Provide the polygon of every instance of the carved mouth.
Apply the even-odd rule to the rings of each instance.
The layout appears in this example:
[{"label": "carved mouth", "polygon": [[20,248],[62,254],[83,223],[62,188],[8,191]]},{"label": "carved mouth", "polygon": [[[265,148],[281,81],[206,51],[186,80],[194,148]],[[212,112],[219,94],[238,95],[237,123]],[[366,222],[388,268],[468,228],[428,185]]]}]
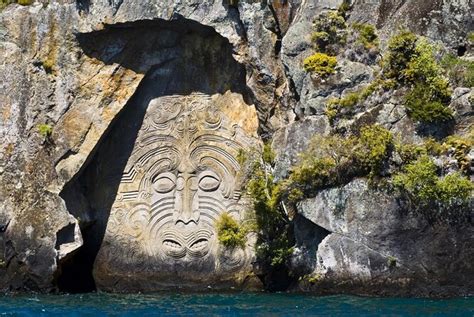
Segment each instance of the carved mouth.
[{"label": "carved mouth", "polygon": [[206,255],[208,253],[209,249],[209,240],[205,239],[198,239],[197,241],[190,243],[189,247],[188,248],[188,252],[191,256],[196,257],[202,257]]},{"label": "carved mouth", "polygon": [[172,239],[167,239],[163,240],[163,246],[166,254],[174,258],[181,258],[185,256],[186,254],[186,248],[184,247],[178,242]]},{"label": "carved mouth", "polygon": [[184,233],[174,230],[164,231],[162,243],[165,254],[174,258],[181,258],[187,255],[197,258],[204,257],[209,252],[211,243],[209,239],[213,236],[212,232],[206,229],[200,229],[200,230]]}]

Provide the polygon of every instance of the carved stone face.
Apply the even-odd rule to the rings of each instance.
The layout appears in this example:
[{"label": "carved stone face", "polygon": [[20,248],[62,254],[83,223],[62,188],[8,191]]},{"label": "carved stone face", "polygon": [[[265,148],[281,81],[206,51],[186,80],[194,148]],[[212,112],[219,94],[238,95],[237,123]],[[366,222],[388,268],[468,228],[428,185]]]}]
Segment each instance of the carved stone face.
[{"label": "carved stone face", "polygon": [[195,94],[188,96],[175,96],[153,99],[150,103],[131,155],[122,176],[117,196],[113,204],[104,240],[95,266],[105,266],[115,274],[125,274],[131,267],[147,271],[152,276],[166,280],[178,277],[188,282],[203,276],[221,278],[226,274],[240,270],[249,265],[253,250],[250,242],[246,249],[226,250],[218,244],[215,222],[223,212],[227,212],[237,220],[243,220],[245,203],[241,198],[242,169],[237,159],[238,153],[256,145],[254,138],[234,120],[237,109],[219,109],[217,101],[208,96]]}]

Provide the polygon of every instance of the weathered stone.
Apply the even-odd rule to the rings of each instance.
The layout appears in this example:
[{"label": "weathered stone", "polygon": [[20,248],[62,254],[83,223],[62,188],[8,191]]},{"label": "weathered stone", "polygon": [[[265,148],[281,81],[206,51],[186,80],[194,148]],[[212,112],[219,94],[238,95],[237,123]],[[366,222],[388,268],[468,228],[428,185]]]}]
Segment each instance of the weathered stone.
[{"label": "weathered stone", "polygon": [[[105,148],[97,159],[104,175],[98,175],[96,190],[100,196],[101,188],[112,186],[116,188],[117,172],[123,169],[115,198],[96,202],[97,208],[104,211],[113,199],[104,239],[94,266],[94,277],[99,289],[119,291],[149,291],[167,288],[184,287],[188,288],[233,286],[242,284],[250,273],[253,256],[253,239],[249,237],[247,246],[243,249],[237,247],[229,250],[218,243],[215,224],[221,214],[226,212],[239,221],[244,221],[246,207],[245,200],[241,200],[242,170],[236,157],[242,149],[259,146],[256,140],[257,116],[237,95],[211,96],[193,94],[188,96],[170,96],[153,98],[147,105],[136,104],[147,109],[131,153],[127,153],[132,132],[124,127],[112,138],[123,141]],[[111,153],[116,157],[129,155],[125,167],[109,162],[107,158]]]},{"label": "weathered stone", "polygon": [[[300,117],[311,115],[321,115],[325,114],[327,104],[329,99],[334,98],[339,98],[345,93],[362,83],[373,79],[373,70],[368,66],[364,64],[347,60],[340,61],[335,74],[326,79],[319,78],[311,74],[307,73],[303,81],[300,96],[300,101],[295,110],[296,114]],[[361,89],[360,85],[357,89]]]},{"label": "weathered stone", "polygon": [[276,132],[273,141],[272,146],[275,150],[277,155],[277,161],[276,159],[274,174],[277,179],[283,178],[287,176],[289,172],[289,168],[297,163],[298,159],[298,154],[306,148],[314,135],[318,134],[323,135],[328,135],[330,126],[327,117],[323,116],[315,116],[296,122],[287,126],[287,127]]},{"label": "weathered stone", "polygon": [[[234,163],[239,148],[246,150],[260,144],[256,131],[265,139],[272,139],[272,146],[278,154],[274,173],[277,179],[285,177],[315,133],[325,135],[338,131],[356,132],[363,124],[380,123],[405,140],[417,143],[422,141],[419,126],[405,114],[402,89],[373,95],[331,126],[324,111],[327,100],[364,87],[380,69],[372,61],[366,65],[346,60],[365,61],[365,56],[355,56],[350,49],[339,57],[338,73],[322,81],[307,75],[302,66],[304,58],[314,53],[311,37],[313,19],[324,10],[338,8],[342,0],[306,1],[297,0],[241,1],[231,7],[228,0],[69,1],[38,1],[29,6],[9,5],[0,14],[0,138],[0,283],[2,290],[82,291],[96,289],[92,273],[96,256],[95,275],[100,288],[117,291],[162,289],[177,284],[195,289],[206,284],[208,275],[215,285],[243,287],[242,280],[250,271],[248,263],[253,259],[253,237],[249,235],[246,250],[229,252],[217,246],[215,227],[203,225],[201,214],[191,213],[177,201],[182,191],[170,196],[175,205],[169,212],[178,217],[167,224],[175,237],[165,243],[187,253],[184,257],[170,261],[162,239],[163,231],[148,231],[149,218],[132,224],[120,218],[119,197],[130,186],[152,196],[138,198],[133,204],[151,205],[160,193],[137,183],[121,184],[120,179],[125,167],[137,166],[136,157],[146,128],[140,115],[151,114],[174,97],[184,104],[182,114],[188,113],[196,106],[185,101],[195,99],[206,109],[214,107],[223,114],[222,134],[208,145],[229,153],[228,159]],[[313,200],[304,202],[306,220],[301,214],[295,217],[295,253],[290,262],[296,274],[319,272],[325,279],[319,285],[325,291],[345,291],[362,294],[377,290],[382,294],[445,295],[473,293],[466,275],[470,273],[472,228],[432,228],[420,219],[403,213],[393,194],[380,194],[357,180],[345,187],[329,189]],[[386,1],[354,2],[348,22],[371,22],[379,28],[382,52],[389,36],[403,26],[422,34],[469,59],[473,48],[465,39],[472,26],[472,3],[466,0],[442,3],[411,0],[399,4]],[[466,135],[472,126],[472,88],[456,88],[450,105],[455,114],[454,132]],[[213,236],[198,244],[208,251],[202,258],[191,256],[194,246],[189,240],[177,239],[195,230],[208,230]],[[221,266],[243,251],[242,266],[229,274]],[[235,174],[236,167],[222,184],[238,189],[242,171]],[[169,268],[169,261],[176,263],[176,273],[164,277],[159,268]],[[233,200],[217,191],[209,195],[222,203]],[[102,186],[110,172],[115,178],[115,187]],[[183,173],[178,164],[168,166],[176,178]],[[130,239],[137,231],[144,233],[134,248]],[[443,169],[452,159],[450,155],[436,163]],[[140,263],[132,253],[137,250],[146,255]],[[53,132],[40,134],[38,127],[45,124]],[[228,136],[232,123],[239,127],[234,135]],[[239,220],[243,215],[237,207],[232,216]],[[110,256],[111,245],[117,248],[117,257]],[[131,203],[120,210],[136,211]],[[243,199],[233,201],[243,208],[246,203]],[[149,270],[135,274],[141,264]],[[338,219],[331,212],[337,209],[342,213]],[[116,135],[128,136],[126,152],[124,140]],[[137,131],[135,136],[126,133],[127,129]],[[143,170],[142,179],[152,179]],[[183,162],[189,159],[183,154],[178,158]],[[186,224],[178,216],[191,220]],[[240,146],[231,149],[232,141]],[[111,170],[119,164],[123,169]],[[446,254],[437,249],[452,251]]]},{"label": "weathered stone", "polygon": [[[300,287],[323,293],[333,293],[332,289],[336,288],[340,291],[352,291],[356,289],[362,294],[380,295],[386,293],[402,295],[433,296],[445,296],[454,292],[458,294],[467,294],[473,287],[472,282],[469,278],[474,272],[471,264],[467,259],[473,256],[474,248],[465,244],[473,238],[473,227],[469,224],[463,224],[455,228],[443,225],[430,225],[422,216],[406,211],[395,195],[383,190],[370,189],[366,180],[356,179],[344,186],[321,191],[313,198],[305,200],[298,205],[298,213],[313,222],[315,227],[323,228],[331,233],[317,246],[316,258],[309,263],[317,263],[312,275],[318,280],[311,285],[303,281]],[[307,230],[308,226],[301,228],[297,226],[295,230]]]}]

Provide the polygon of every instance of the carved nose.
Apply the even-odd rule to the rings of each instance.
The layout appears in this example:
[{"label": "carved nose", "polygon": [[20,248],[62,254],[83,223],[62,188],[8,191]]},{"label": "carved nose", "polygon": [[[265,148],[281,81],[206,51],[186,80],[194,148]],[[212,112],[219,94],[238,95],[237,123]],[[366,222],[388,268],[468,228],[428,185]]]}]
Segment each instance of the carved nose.
[{"label": "carved nose", "polygon": [[181,202],[178,206],[178,213],[176,223],[181,222],[185,224],[188,224],[192,222],[196,224],[198,223],[200,214],[195,201],[196,197],[197,189],[194,184],[195,180],[194,178],[189,178],[184,185],[181,194]]},{"label": "carved nose", "polygon": [[176,222],[177,223],[181,222],[187,225],[188,224],[193,223],[197,224],[199,220],[199,212],[198,210],[190,211],[184,211],[184,210],[180,212]]}]

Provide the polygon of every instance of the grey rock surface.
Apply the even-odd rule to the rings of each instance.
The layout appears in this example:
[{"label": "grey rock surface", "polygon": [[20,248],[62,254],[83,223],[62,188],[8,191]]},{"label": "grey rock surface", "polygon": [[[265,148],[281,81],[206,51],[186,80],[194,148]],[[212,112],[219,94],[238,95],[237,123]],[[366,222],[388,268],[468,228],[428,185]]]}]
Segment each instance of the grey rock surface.
[{"label": "grey rock surface", "polygon": [[[139,87],[151,79],[160,80],[156,88],[185,96],[200,91],[210,95],[233,96],[226,104],[234,107],[229,116],[242,127],[258,117],[259,140],[271,140],[277,156],[274,172],[276,179],[284,178],[315,134],[327,135],[337,130],[350,130],[364,123],[380,123],[406,140],[421,141],[416,125],[407,117],[397,91],[370,97],[353,117],[331,124],[324,111],[327,100],[361,88],[374,78],[377,68],[342,57],[336,75],[323,82],[308,75],[302,68],[303,60],[313,53],[311,38],[313,19],[324,10],[336,9],[343,0],[294,0],[240,1],[232,7],[227,0],[113,0],[40,0],[28,6],[11,4],[0,12],[0,146],[0,290],[64,291],[91,290],[96,286],[92,276],[94,261],[100,249],[107,223],[93,204],[102,193],[89,190],[99,179],[83,176],[102,165],[96,163],[99,154],[118,122],[138,124],[131,119]],[[405,214],[394,195],[371,190],[364,180],[356,180],[343,187],[328,189],[300,205],[294,221],[296,246],[292,264],[298,274],[314,274],[321,278],[317,285],[297,284],[294,288],[315,292],[345,291],[360,294],[448,295],[472,294],[473,226],[434,229],[413,215]],[[468,56],[473,49],[466,43],[466,34],[473,29],[473,4],[471,0],[448,1],[377,1],[354,1],[349,22],[369,22],[376,25],[384,48],[388,37],[402,25],[455,51],[466,48]],[[456,117],[455,133],[467,135],[472,127],[472,88],[457,87],[451,105]],[[236,104],[255,105],[256,113],[242,112]]]},{"label": "grey rock surface", "polygon": [[[474,232],[471,224],[461,225],[455,228],[443,225],[433,226],[421,217],[406,210],[395,194],[381,190],[371,189],[366,180],[356,179],[344,186],[321,191],[313,198],[302,201],[298,206],[298,213],[312,222],[314,227],[324,229],[329,233],[317,247],[315,257],[307,262],[317,264],[312,273],[315,279],[312,283],[304,282],[299,285],[303,289],[309,289],[321,293],[332,293],[335,288],[339,292],[352,291],[356,289],[358,293],[369,295],[378,295],[383,294],[421,296],[448,296],[454,292],[459,295],[471,293],[472,287],[472,279],[466,278],[474,274],[474,268],[469,260],[474,254],[474,249],[470,243]],[[316,230],[307,225],[299,227],[297,222],[295,231]]]}]

